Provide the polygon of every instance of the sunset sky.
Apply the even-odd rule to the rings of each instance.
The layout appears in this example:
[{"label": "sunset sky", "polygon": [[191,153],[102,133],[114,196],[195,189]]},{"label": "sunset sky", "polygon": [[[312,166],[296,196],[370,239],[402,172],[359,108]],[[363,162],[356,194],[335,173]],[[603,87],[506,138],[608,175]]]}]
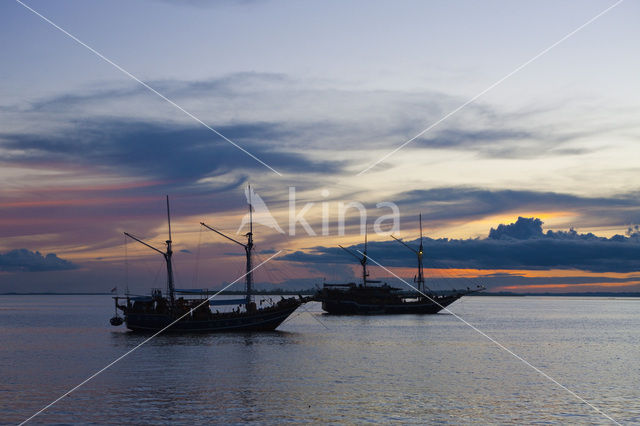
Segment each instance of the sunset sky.
[{"label": "sunset sky", "polygon": [[[254,231],[258,261],[282,249],[283,253],[258,272],[255,280],[265,285],[307,288],[324,281],[354,280],[359,270],[336,245],[351,246],[363,243],[356,210],[349,211],[344,236],[338,233],[338,203],[360,202],[367,207],[371,256],[403,277],[413,278],[415,260],[407,249],[371,229],[375,220],[391,212],[377,203],[394,203],[400,210],[399,236],[410,242],[419,237],[418,214],[422,213],[425,238],[425,262],[433,288],[465,287],[473,283],[504,291],[640,291],[640,236],[633,227],[640,222],[640,107],[639,2],[624,1],[592,20],[617,2],[408,1],[290,2],[271,0],[98,2],[25,0],[0,3],[0,236],[0,292],[106,292],[116,286],[146,293],[152,286],[163,287],[162,256],[124,237],[125,230],[162,249],[167,236],[165,194],[171,199],[178,287],[217,287],[242,275],[242,248],[198,226],[201,220],[241,240],[237,231],[247,210],[245,187],[250,183],[285,233],[257,224]],[[310,236],[300,225],[289,231],[291,187],[295,189],[296,213],[312,202],[305,217],[318,236]],[[435,123],[439,124],[380,163],[375,162]],[[28,9],[27,5],[87,45],[82,45]],[[387,278],[389,273],[372,266],[372,277]],[[323,213],[329,231],[322,235]]]}]

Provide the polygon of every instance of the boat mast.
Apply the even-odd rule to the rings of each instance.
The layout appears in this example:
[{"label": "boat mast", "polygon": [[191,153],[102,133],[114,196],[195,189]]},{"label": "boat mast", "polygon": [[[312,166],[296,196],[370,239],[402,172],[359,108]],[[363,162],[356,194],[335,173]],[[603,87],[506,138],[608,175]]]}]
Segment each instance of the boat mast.
[{"label": "boat mast", "polygon": [[175,305],[175,297],[174,278],[172,264],[172,256],[173,252],[172,250],[171,229],[170,220],[169,199],[167,194],[166,200],[167,204],[167,211],[169,234],[169,239],[166,241],[167,247],[166,253],[134,236],[124,231],[124,235],[142,244],[163,255],[166,263],[167,275],[167,291],[169,298],[171,310]]},{"label": "boat mast", "polygon": [[168,194],[166,197],[168,228],[169,239],[166,241],[167,247],[167,251],[164,257],[166,261],[167,265],[167,290],[171,303],[172,308],[175,302],[175,294],[174,277],[172,263],[172,242],[171,227],[170,214],[169,199]]},{"label": "boat mast", "polygon": [[252,300],[252,286],[253,288],[252,264],[253,234],[252,229],[252,213],[253,209],[251,199],[251,190],[249,184],[248,189],[249,198],[248,196],[249,205],[250,225],[250,232],[246,234],[248,241],[246,245],[244,246],[246,254],[246,304],[248,307]]},{"label": "boat mast", "polygon": [[424,284],[423,261],[423,233],[422,229],[421,212],[419,216],[420,230],[420,244],[419,249],[417,254],[418,260],[418,276],[417,281],[419,291],[424,291]]},{"label": "boat mast", "polygon": [[367,233],[365,230],[365,245],[362,259],[360,262],[362,266],[363,282],[363,284],[366,288],[368,274],[367,269]]},{"label": "boat mast", "polygon": [[250,225],[250,232],[246,234],[248,240],[247,244],[242,243],[209,226],[203,222],[200,222],[201,225],[210,230],[239,245],[245,249],[246,257],[246,273],[245,277],[246,287],[246,298],[245,303],[248,307],[252,300],[253,287],[252,264],[253,237],[252,228],[252,212],[253,208],[251,203],[250,188],[249,186],[249,203]]},{"label": "boat mast", "polygon": [[423,268],[423,234],[422,227],[421,214],[419,215],[420,231],[420,244],[418,250],[408,245],[403,241],[395,236],[391,235],[392,238],[406,247],[410,250],[416,253],[418,262],[418,274],[416,280],[419,291],[423,291],[427,289],[425,285],[424,275]]},{"label": "boat mast", "polygon": [[348,253],[357,259],[360,263],[362,267],[362,272],[363,286],[367,286],[367,277],[370,275],[367,271],[367,233],[365,233],[365,245],[363,253],[362,251],[363,256],[361,257],[357,255],[352,251],[340,245],[338,246]]}]

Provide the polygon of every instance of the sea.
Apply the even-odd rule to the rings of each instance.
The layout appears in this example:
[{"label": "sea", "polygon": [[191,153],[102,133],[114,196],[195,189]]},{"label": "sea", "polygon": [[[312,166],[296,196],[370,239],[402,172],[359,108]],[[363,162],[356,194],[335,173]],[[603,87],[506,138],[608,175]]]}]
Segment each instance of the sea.
[{"label": "sea", "polygon": [[[105,295],[0,295],[0,424],[19,424],[81,383],[86,382],[29,421],[36,424],[434,424],[640,424],[640,298],[557,297],[465,297],[450,306],[451,313],[424,315],[335,317],[323,314],[318,303],[303,305],[276,332],[190,335],[159,335],[122,358],[146,338],[109,324],[114,308],[112,299]],[[85,381],[111,363],[104,371]]]}]

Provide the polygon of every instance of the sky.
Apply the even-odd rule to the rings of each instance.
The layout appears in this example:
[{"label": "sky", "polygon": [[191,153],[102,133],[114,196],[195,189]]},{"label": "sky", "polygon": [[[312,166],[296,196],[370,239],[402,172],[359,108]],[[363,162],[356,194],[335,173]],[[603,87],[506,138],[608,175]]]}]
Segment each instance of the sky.
[{"label": "sky", "polygon": [[[145,293],[152,287],[163,287],[162,256],[122,235],[127,231],[163,250],[167,237],[165,194],[170,197],[178,287],[217,288],[243,274],[242,248],[200,227],[202,221],[240,240],[245,237],[238,230],[247,211],[246,189],[250,183],[283,232],[259,222],[254,228],[258,260],[283,251],[256,273],[256,281],[267,288],[306,288],[327,281],[356,280],[359,266],[336,246],[364,249],[357,208],[344,211],[344,228],[340,228],[340,204],[359,203],[366,209],[370,255],[395,273],[410,279],[415,275],[415,258],[389,234],[418,245],[418,214],[422,214],[427,274],[433,288],[453,288],[478,283],[498,292],[640,291],[640,242],[635,225],[640,224],[639,167],[640,58],[637,51],[639,3],[631,1],[539,1],[409,1],[291,2],[268,0],[103,2],[99,1],[3,1],[0,6],[0,292],[107,292],[114,287]],[[390,272],[372,266],[371,275],[392,281]],[[301,213],[316,236],[294,219]],[[389,218],[391,204],[397,207],[397,223]],[[26,6],[77,38],[72,39]],[[425,133],[387,155],[428,128]]]}]

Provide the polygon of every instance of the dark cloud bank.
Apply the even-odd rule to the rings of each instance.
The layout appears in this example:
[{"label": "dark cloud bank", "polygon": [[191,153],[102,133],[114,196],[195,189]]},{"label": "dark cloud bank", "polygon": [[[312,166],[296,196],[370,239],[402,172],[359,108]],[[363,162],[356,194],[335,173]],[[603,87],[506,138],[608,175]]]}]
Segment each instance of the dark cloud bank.
[{"label": "dark cloud bank", "polygon": [[430,189],[409,191],[395,195],[394,200],[403,210],[418,210],[422,212],[423,220],[430,222],[463,220],[467,221],[492,215],[531,209],[552,211],[567,210],[581,213],[582,217],[594,218],[599,222],[590,222],[591,226],[605,224],[611,226],[616,226],[621,223],[638,223],[640,216],[639,194],[635,192],[604,197],[586,197],[563,193],[526,190],[488,189],[473,187],[439,187]]},{"label": "dark cloud bank", "polygon": [[[637,228],[629,230],[626,236],[616,235],[610,238],[599,237],[591,233],[582,234],[572,229],[568,231],[543,231],[541,219],[519,217],[515,223],[499,226],[491,230],[488,237],[483,239],[438,239],[424,238],[425,260],[425,267],[447,268],[548,270],[555,269],[574,269],[593,272],[632,272],[640,270],[640,235]],[[369,256],[385,266],[415,267],[415,258],[407,249],[393,241],[369,243]],[[348,263],[353,260],[336,247],[315,247],[308,254],[300,251],[283,256],[283,260],[311,263]],[[407,243],[416,247],[419,243],[418,239]],[[352,249],[363,250],[363,245],[355,245]]]},{"label": "dark cloud bank", "polygon": [[[302,105],[322,99],[324,103],[341,108],[348,102],[352,102],[353,117],[348,120],[330,115],[314,119],[290,117],[284,111],[281,118],[266,122],[259,119],[216,125],[216,129],[275,168],[291,173],[312,172],[343,173],[347,162],[333,160],[317,161],[304,153],[311,140],[315,148],[340,149],[346,144],[385,148],[399,137],[414,135],[428,116],[436,119],[461,101],[441,92],[422,92],[409,97],[404,92],[370,91],[318,88],[284,74],[260,73],[235,73],[218,78],[195,81],[168,80],[152,81],[152,85],[172,99],[199,99],[221,105],[249,99],[255,100],[257,109],[274,110],[282,107],[281,99],[289,99],[288,105]],[[112,114],[104,116],[94,111],[93,118],[74,123],[64,114],[57,120],[71,124],[70,128],[50,134],[0,135],[6,139],[8,148],[25,146],[33,150],[30,154],[46,151],[68,157],[73,153],[89,155],[91,146],[97,146],[95,161],[128,165],[133,159],[135,168],[164,175],[167,170],[160,154],[174,154],[173,160],[188,159],[195,165],[193,169],[176,169],[175,174],[209,173],[213,170],[228,171],[229,165],[260,170],[264,167],[200,125],[185,126],[120,115],[117,105],[135,102],[141,95],[145,100],[149,95],[146,89],[138,85],[129,84],[121,87],[69,93],[34,100],[27,109],[17,106],[5,107],[9,111],[22,114],[44,113],[51,117],[58,113],[90,115],[96,105],[115,103]],[[435,130],[426,138],[420,138],[407,149],[453,149],[467,152],[473,151],[486,158],[524,158],[581,154],[589,150],[561,148],[565,144],[592,134],[588,131],[569,133],[557,129],[541,130],[489,105],[471,105],[461,113],[465,119]],[[383,116],[369,116],[375,112],[368,105],[385,105]],[[114,138],[115,146],[101,147],[104,139]],[[361,99],[366,99],[367,111],[363,111]],[[505,117],[511,118],[509,127],[505,126]],[[150,142],[155,152],[149,153]],[[218,154],[211,153],[214,146]]]},{"label": "dark cloud bank", "polygon": [[[108,170],[125,170],[131,174],[155,178],[193,182],[206,177],[222,175],[236,169],[264,171],[265,167],[239,149],[224,141],[205,128],[193,125],[184,126],[133,120],[132,119],[89,119],[76,123],[75,127],[61,134],[49,135],[27,134],[0,134],[0,147],[14,151],[7,160],[24,164],[38,164],[44,162],[58,164],[83,164]],[[274,168],[291,173],[337,173],[344,164],[338,161],[313,161],[299,154],[280,151],[272,147],[281,139],[290,136],[291,129],[276,124],[260,123],[220,126],[219,131]]]},{"label": "dark cloud bank", "polygon": [[56,254],[50,253],[44,256],[38,251],[34,252],[26,249],[16,249],[0,255],[0,271],[7,272],[34,272],[55,271],[76,269],[78,267],[70,261],[59,258]]}]

